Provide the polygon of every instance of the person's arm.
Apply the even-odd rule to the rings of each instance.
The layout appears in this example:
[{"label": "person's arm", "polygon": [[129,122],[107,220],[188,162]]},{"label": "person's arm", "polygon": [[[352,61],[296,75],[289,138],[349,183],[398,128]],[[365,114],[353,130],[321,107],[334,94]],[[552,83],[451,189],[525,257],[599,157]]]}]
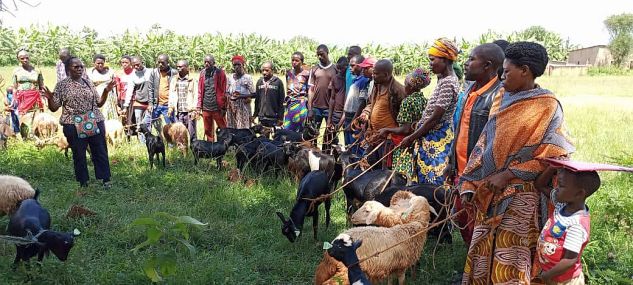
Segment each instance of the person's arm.
[{"label": "person's arm", "polygon": [[414,132],[410,135],[404,138],[401,144],[403,148],[410,146],[412,142],[427,134],[430,130],[440,123],[440,121],[445,112],[444,108],[436,107],[433,112],[431,116]]},{"label": "person's arm", "polygon": [[126,108],[130,105],[134,92],[135,87],[135,83],[133,77],[131,77],[136,75],[133,75],[126,78],[126,80],[125,97],[123,107]]},{"label": "person's arm", "polygon": [[[112,90],[114,87],[116,83],[114,80],[111,80],[102,92],[102,93],[97,104],[98,107],[102,107],[106,102],[110,92],[112,92]],[[94,86],[91,87],[94,88]]]},{"label": "person's arm", "polygon": [[253,114],[252,113],[253,118],[257,117],[259,116],[259,112],[261,108],[260,105],[261,104],[263,99],[260,93],[262,93],[261,92],[258,87],[262,85],[263,85],[263,80],[261,77],[257,82],[255,94],[255,106]]},{"label": "person's arm", "polygon": [[[156,79],[155,71],[157,71],[157,69],[152,69],[150,72],[148,88],[150,100],[149,99],[149,104],[148,108],[151,108],[158,103],[155,94],[157,92],[156,87],[155,85],[154,87],[154,83]],[[158,79],[160,82],[160,77]]]},{"label": "person's arm", "polygon": [[308,118],[312,118],[313,114],[312,107],[313,100],[315,95],[315,83],[314,85],[315,78],[313,69],[312,69],[309,76],[308,83],[308,99],[307,104]]},{"label": "person's arm", "polygon": [[278,80],[279,84],[277,92],[277,108],[278,112],[277,113],[278,125],[283,125],[284,107],[285,91],[285,87],[282,81]]},{"label": "person's arm", "polygon": [[551,183],[553,178],[556,174],[557,173],[557,169],[551,166],[548,166],[537,178],[534,183],[535,188],[545,195],[549,198],[552,190]]},{"label": "person's arm", "polygon": [[399,126],[400,127],[388,128],[384,128],[379,131],[380,135],[385,137],[389,134],[402,135],[406,135],[410,134],[411,130],[411,123],[404,123]]},{"label": "person's arm", "polygon": [[45,85],[44,86],[44,81],[43,76],[39,70],[38,71],[38,85],[41,91],[42,89]]},{"label": "person's arm", "polygon": [[577,261],[578,257],[578,253],[565,249],[563,258],[552,268],[550,270],[542,272],[541,277],[547,284],[551,284],[553,278],[562,274],[571,268]]},{"label": "person's arm", "polygon": [[168,107],[168,112],[170,115],[177,106],[178,97],[177,90],[177,81],[176,76],[172,76],[171,81],[169,85]]},{"label": "person's arm", "polygon": [[[60,95],[58,93],[60,92],[52,92],[45,86],[44,85],[42,92],[43,90],[43,95],[47,98],[49,110],[53,112],[56,112],[62,104]],[[59,82],[56,86],[55,91],[59,90],[58,85],[59,87]]]},{"label": "person's arm", "polygon": [[[201,111],[202,110],[202,106],[204,89],[204,77],[205,69],[204,69],[200,71],[198,82],[197,97],[196,103],[197,101],[196,107],[197,111]],[[220,94],[216,94],[216,96],[220,96]],[[217,106],[220,108],[221,110],[221,106]]]},{"label": "person's arm", "polygon": [[329,127],[331,126],[332,118],[334,110],[335,102],[335,98],[336,94],[331,94],[334,93],[332,88],[329,88],[328,91],[329,99],[330,97],[328,104],[328,115],[326,123],[326,126]]}]

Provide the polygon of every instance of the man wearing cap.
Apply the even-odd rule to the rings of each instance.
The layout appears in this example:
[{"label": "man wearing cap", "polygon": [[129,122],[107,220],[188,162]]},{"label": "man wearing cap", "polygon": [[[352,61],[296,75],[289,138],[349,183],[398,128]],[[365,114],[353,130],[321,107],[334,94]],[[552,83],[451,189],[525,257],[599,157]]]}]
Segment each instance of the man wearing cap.
[{"label": "man wearing cap", "polygon": [[[386,59],[381,59],[374,64],[373,76],[374,82],[374,88],[370,94],[367,105],[360,115],[360,121],[369,121],[369,126],[365,134],[365,139],[368,147],[366,151],[370,151],[379,146],[387,138],[378,136],[379,131],[384,128],[391,128],[398,127],[397,118],[402,100],[406,97],[404,86],[395,80],[393,76],[393,65],[391,61]],[[384,148],[373,153],[368,159],[370,164],[372,164],[382,157],[384,153]]]}]

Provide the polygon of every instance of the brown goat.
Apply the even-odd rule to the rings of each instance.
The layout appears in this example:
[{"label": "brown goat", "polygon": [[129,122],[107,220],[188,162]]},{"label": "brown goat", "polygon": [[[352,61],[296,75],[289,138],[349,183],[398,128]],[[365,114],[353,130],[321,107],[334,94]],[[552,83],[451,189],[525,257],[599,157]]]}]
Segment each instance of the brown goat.
[{"label": "brown goat", "polygon": [[189,133],[187,128],[184,124],[180,122],[175,122],[177,123],[168,124],[163,127],[163,135],[167,143],[171,144],[175,144],[180,152],[182,152],[183,156],[187,157],[187,151],[189,147]]}]

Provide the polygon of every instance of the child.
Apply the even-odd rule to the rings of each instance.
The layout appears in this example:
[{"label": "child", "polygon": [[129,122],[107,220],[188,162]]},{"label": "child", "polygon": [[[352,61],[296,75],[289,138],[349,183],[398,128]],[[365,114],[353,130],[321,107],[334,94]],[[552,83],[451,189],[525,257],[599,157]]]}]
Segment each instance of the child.
[{"label": "child", "polygon": [[6,111],[10,113],[11,121],[11,125],[12,123],[14,133],[18,134],[20,132],[18,116],[17,115],[17,100],[14,100],[14,96],[13,87],[8,87],[6,90],[6,96],[4,101],[5,107],[5,111]]},{"label": "child", "polygon": [[600,179],[596,171],[573,172],[565,168],[558,169],[557,181],[559,186],[553,190],[549,185],[553,177],[557,172],[556,168],[549,166],[536,180],[534,184],[537,189],[547,196],[555,207],[554,211],[550,216],[540,235],[538,243],[538,254],[542,272],[540,276],[546,284],[584,284],[584,277],[581,264],[581,255],[589,240],[590,226],[590,219],[589,210],[584,201],[600,187]]}]

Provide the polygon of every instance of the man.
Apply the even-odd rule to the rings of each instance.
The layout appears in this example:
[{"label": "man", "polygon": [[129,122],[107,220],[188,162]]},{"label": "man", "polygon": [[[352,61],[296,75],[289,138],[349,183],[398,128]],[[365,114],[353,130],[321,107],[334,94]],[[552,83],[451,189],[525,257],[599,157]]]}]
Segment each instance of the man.
[{"label": "man", "polygon": [[[375,63],[373,71],[373,76],[374,86],[369,98],[367,105],[360,116],[360,121],[368,121],[369,125],[365,139],[368,146],[367,151],[370,151],[379,146],[387,138],[378,136],[379,131],[384,128],[393,128],[398,127],[397,118],[402,100],[406,97],[404,86],[395,80],[393,76],[393,65],[391,61],[383,58]],[[382,157],[388,150],[384,147],[374,152],[368,159],[368,163],[372,164]],[[400,143],[394,141],[394,145]]]},{"label": "man", "polygon": [[150,104],[148,109],[152,114],[152,120],[159,131],[162,129],[162,123],[159,117],[162,116],[166,124],[170,124],[172,116],[168,111],[169,91],[170,90],[169,85],[172,78],[179,72],[169,66],[169,57],[165,54],[160,54],[157,59],[157,68],[153,69],[150,74],[149,88]]},{"label": "man", "polygon": [[353,80],[359,75],[354,75],[353,71],[352,73],[351,61],[354,57],[362,54],[362,49],[358,46],[350,46],[348,49],[347,55],[347,59],[350,64],[350,65],[345,71],[345,94],[348,94],[350,88],[353,82]]},{"label": "man", "polygon": [[211,54],[204,57],[204,64],[205,68],[201,70],[198,85],[198,96],[197,109],[198,113],[202,113],[205,136],[207,141],[214,141],[214,121],[219,128],[226,128],[227,124],[225,118],[227,102],[226,98],[227,80],[225,73],[222,69],[216,67],[215,59]]},{"label": "man", "polygon": [[[488,120],[488,116],[494,99],[501,89],[502,84],[497,75],[498,68],[502,66],[504,59],[504,51],[495,44],[487,43],[474,48],[465,64],[465,79],[471,82],[464,91],[465,97],[460,107],[461,113],[455,128],[455,142],[449,158],[448,176],[446,181],[452,182],[461,176],[467,164],[468,158],[478,140],[481,133]],[[473,232],[473,212],[467,212],[457,217],[463,239],[467,246],[470,244]],[[463,207],[459,196],[454,203],[456,212]]]},{"label": "man", "polygon": [[[130,79],[130,82],[133,88],[127,88],[125,100],[123,106],[127,111],[127,125],[131,125],[133,122],[136,126],[136,130],[129,129],[128,132],[131,136],[137,130],[142,121],[149,127],[150,119],[146,114],[150,100],[149,90],[150,74],[152,72],[145,67],[141,58],[137,56],[133,56],[131,61],[132,66],[135,70]],[[142,143],[146,143],[143,136],[139,131],[139,139]]]},{"label": "man", "polygon": [[338,133],[343,121],[344,107],[346,98],[345,87],[345,72],[349,65],[348,61],[346,57],[340,57],[337,62],[336,69],[337,72],[335,77],[331,80],[330,98],[327,123],[326,135],[324,141],[322,150],[329,149],[331,145],[338,144]]},{"label": "man", "polygon": [[313,67],[310,73],[310,77],[308,83],[309,87],[308,96],[308,116],[309,120],[315,123],[315,127],[319,130],[322,121],[327,119],[328,115],[329,103],[330,84],[332,79],[336,74],[335,66],[330,61],[328,55],[329,51],[326,45],[321,44],[317,48],[316,52],[319,63]]},{"label": "man", "polygon": [[184,124],[188,129],[191,141],[197,138],[196,131],[196,118],[198,115],[196,110],[198,99],[198,84],[197,80],[189,76],[189,64],[187,60],[178,60],[177,65],[178,75],[172,77],[170,84],[169,100],[168,105],[169,106],[168,113],[173,114],[176,110],[176,120]]},{"label": "man", "polygon": [[60,48],[59,51],[58,55],[59,59],[56,64],[56,68],[57,82],[59,82],[67,77],[67,73],[66,72],[64,63],[70,56],[70,52],[68,48]]},{"label": "man", "polygon": [[346,146],[352,145],[354,141],[353,132],[349,127],[352,121],[355,117],[360,104],[360,92],[370,80],[362,75],[362,69],[360,65],[365,59],[362,55],[356,55],[350,59],[349,66],[351,73],[355,78],[353,79],[352,84],[346,94],[343,117],[342,119],[344,123],[344,140]]},{"label": "man", "polygon": [[284,109],[283,105],[286,91],[285,90],[282,80],[273,74],[273,66],[271,62],[265,62],[261,67],[262,77],[257,81],[255,97],[255,111],[253,117],[256,116],[261,124],[266,127],[283,126],[283,121]]}]

